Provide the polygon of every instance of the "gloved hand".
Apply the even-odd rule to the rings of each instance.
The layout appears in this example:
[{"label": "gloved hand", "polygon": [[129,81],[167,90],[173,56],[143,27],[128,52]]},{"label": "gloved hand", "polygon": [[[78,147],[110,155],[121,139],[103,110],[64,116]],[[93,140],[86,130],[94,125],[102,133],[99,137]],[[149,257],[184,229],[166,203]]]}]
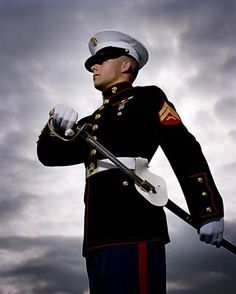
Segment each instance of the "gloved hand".
[{"label": "gloved hand", "polygon": [[216,218],[203,223],[200,229],[199,234],[200,240],[208,244],[216,245],[216,247],[220,247],[223,239],[224,225],[224,219],[222,218]]},{"label": "gloved hand", "polygon": [[74,135],[74,131],[72,129],[76,123],[76,122],[78,118],[78,114],[74,109],[70,107],[65,105],[59,104],[60,105],[56,105],[52,111],[50,113],[53,118],[51,122],[52,122],[52,127],[56,129],[58,129],[62,131],[65,131],[65,136],[72,136]]}]

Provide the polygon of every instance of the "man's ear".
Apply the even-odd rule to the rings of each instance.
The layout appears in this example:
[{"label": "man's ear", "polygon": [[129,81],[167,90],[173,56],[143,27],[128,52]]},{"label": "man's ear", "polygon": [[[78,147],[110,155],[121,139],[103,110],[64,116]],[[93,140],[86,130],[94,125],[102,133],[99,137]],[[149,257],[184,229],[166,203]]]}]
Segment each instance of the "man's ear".
[{"label": "man's ear", "polygon": [[130,72],[131,66],[131,61],[127,60],[124,60],[122,64],[121,72],[124,73]]}]

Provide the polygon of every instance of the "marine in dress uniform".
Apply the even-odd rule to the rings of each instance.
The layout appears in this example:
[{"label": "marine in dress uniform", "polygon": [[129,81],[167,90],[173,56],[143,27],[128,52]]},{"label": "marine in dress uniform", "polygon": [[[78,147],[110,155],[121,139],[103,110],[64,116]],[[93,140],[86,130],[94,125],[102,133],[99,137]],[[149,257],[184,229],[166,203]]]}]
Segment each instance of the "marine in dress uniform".
[{"label": "marine in dress uniform", "polygon": [[[133,182],[107,159],[87,143],[79,135],[73,142],[65,142],[56,137],[47,124],[39,137],[38,144],[38,158],[45,166],[63,166],[84,163],[86,170],[86,183],[84,200],[85,204],[85,221],[83,254],[86,258],[91,294],[126,294],[137,294],[166,293],[165,260],[165,244],[169,242],[169,238],[165,213],[162,207],[153,206],[138,193]],[[164,92],[158,86],[133,87],[131,82],[122,82],[113,85],[102,92],[102,103],[91,115],[81,119],[78,124],[82,126],[86,123],[90,125],[89,133],[110,151],[130,169],[135,169],[135,158],[141,157],[146,159],[150,162],[158,147],[162,148],[172,167],[181,186],[189,208],[191,215],[198,226],[216,220],[223,219],[223,208],[222,199],[215,184],[208,165],[199,144],[183,123],[173,104],[169,101]],[[116,31],[100,31],[89,41],[89,48],[92,56],[84,63],[89,72],[94,64],[104,62],[104,60],[126,56],[133,58],[141,69],[147,61],[148,55],[146,48],[139,42],[131,37]]]}]

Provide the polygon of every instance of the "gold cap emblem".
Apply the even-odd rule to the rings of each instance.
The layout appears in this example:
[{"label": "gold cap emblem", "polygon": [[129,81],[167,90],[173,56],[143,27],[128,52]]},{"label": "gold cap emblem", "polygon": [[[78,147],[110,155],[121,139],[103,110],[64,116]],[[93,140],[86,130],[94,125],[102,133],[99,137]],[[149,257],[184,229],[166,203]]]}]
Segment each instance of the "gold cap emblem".
[{"label": "gold cap emblem", "polygon": [[98,41],[96,37],[92,37],[91,40],[90,40],[94,47],[96,47],[98,43]]}]

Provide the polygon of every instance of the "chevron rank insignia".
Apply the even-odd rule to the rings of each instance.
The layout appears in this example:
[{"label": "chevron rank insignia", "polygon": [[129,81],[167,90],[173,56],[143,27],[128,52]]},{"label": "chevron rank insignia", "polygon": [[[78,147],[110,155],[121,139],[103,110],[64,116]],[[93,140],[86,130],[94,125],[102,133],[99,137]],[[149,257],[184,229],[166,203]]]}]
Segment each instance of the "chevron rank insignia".
[{"label": "chevron rank insignia", "polygon": [[181,120],[179,116],[175,110],[168,104],[165,101],[164,104],[162,108],[159,112],[160,122],[165,125],[175,125],[181,123]]}]

